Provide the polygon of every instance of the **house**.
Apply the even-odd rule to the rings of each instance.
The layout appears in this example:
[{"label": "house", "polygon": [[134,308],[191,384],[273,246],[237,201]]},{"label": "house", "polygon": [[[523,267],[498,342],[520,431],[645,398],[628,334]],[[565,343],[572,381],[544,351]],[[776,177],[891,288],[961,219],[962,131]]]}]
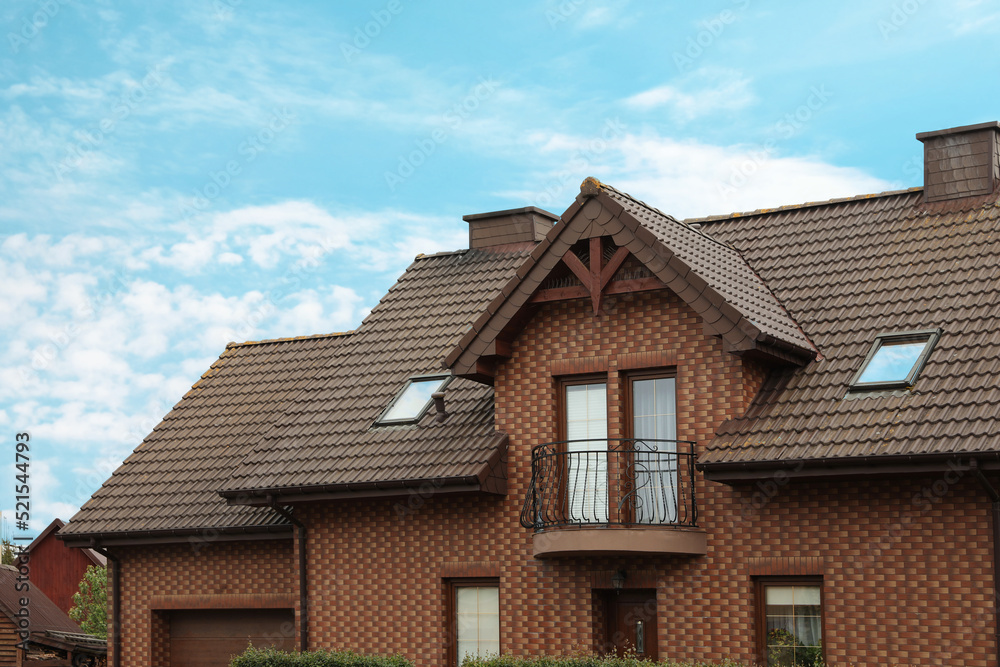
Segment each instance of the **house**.
[{"label": "house", "polygon": [[113,665],[219,665],[248,643],[403,653],[421,666],[455,664],[465,654],[633,650],[647,657],[813,664],[997,665],[1000,509],[1000,280],[1000,122],[919,134],[925,153],[924,185],[906,190],[683,222],[591,177],[561,217],[533,207],[469,216],[470,248],[417,258],[356,331],[231,345],[59,534],[68,546],[95,548],[112,563]]},{"label": "house", "polygon": [[56,517],[25,549],[30,564],[31,583],[34,588],[42,591],[64,614],[68,614],[73,605],[73,595],[79,591],[79,586],[89,566],[105,567],[106,558],[91,549],[78,549],[67,547],[64,542],[56,538],[56,532],[66,524]]},{"label": "house", "polygon": [[86,633],[40,590],[33,586],[29,561],[29,568],[26,575],[16,566],[0,565],[0,667],[21,667],[25,665],[36,665],[86,667],[99,665],[106,653],[106,641]]}]

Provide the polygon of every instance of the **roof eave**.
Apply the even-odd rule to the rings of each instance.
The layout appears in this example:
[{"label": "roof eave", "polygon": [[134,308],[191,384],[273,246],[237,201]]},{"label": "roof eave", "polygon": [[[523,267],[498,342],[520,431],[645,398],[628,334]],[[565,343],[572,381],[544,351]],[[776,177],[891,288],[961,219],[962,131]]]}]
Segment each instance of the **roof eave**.
[{"label": "roof eave", "polygon": [[395,497],[407,494],[415,490],[422,493],[491,493],[479,475],[468,476],[392,480],[316,485],[285,486],[223,490],[219,492],[229,505],[268,506],[274,504],[286,505],[298,502],[385,497]]},{"label": "roof eave", "polygon": [[287,523],[280,523],[258,526],[237,526],[217,527],[209,526],[179,529],[92,532],[68,534],[58,533],[57,537],[70,547],[87,548],[129,545],[178,543],[202,541],[227,541],[273,539],[283,539],[292,536],[292,525]]},{"label": "roof eave", "polygon": [[876,475],[929,474],[952,471],[961,472],[977,468],[988,469],[1000,469],[1000,451],[985,452],[959,452],[901,455],[877,455],[873,456],[741,461],[699,462],[695,465],[709,480],[727,483],[747,482],[765,479],[866,477]]}]

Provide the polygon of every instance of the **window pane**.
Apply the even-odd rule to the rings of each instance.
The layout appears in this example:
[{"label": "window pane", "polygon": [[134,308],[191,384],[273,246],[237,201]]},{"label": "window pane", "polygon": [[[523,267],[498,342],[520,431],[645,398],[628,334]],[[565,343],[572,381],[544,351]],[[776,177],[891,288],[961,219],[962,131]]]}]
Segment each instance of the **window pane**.
[{"label": "window pane", "polygon": [[466,656],[484,655],[499,652],[500,627],[498,586],[461,586],[456,588],[456,632],[457,656],[460,663]]},{"label": "window pane", "polygon": [[766,603],[769,607],[773,605],[792,605],[794,601],[794,587],[778,586],[768,586],[766,589]]},{"label": "window pane", "polygon": [[887,342],[882,344],[869,362],[859,379],[859,383],[905,381],[929,341],[924,340],[915,342]]},{"label": "window pane", "polygon": [[398,398],[391,409],[382,417],[381,421],[398,421],[415,419],[431,401],[431,395],[439,390],[447,379],[446,377],[411,381],[404,391]]},{"label": "window pane", "polygon": [[818,667],[822,662],[821,586],[794,586],[766,585],[764,591],[765,600],[767,664],[782,667],[794,665],[801,667]]},{"label": "window pane", "polygon": [[635,491],[633,502],[636,523],[664,524],[678,522],[678,465],[675,442],[657,442],[664,440],[676,440],[675,379],[671,377],[632,380],[632,421],[635,453],[634,457]]},{"label": "window pane", "polygon": [[567,445],[566,450],[575,454],[567,459],[567,487],[569,512],[573,522],[596,523],[606,522],[608,517],[607,472],[607,403],[605,382],[580,385],[569,385],[565,387]]}]

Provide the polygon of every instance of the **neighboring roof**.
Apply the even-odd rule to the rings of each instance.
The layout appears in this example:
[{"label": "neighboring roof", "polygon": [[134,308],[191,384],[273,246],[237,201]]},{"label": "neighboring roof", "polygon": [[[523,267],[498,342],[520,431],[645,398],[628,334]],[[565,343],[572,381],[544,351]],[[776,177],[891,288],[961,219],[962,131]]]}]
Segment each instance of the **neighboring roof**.
[{"label": "neighboring roof", "polygon": [[221,532],[289,531],[288,523],[271,509],[227,506],[217,493],[234,469],[268,431],[297,394],[310,384],[314,374],[329,362],[347,335],[324,335],[228,345],[220,357],[164,419],[59,533],[61,538],[78,541],[91,535],[100,538],[126,533],[135,538],[152,538],[197,532],[207,528]]},{"label": "neighboring roof", "polygon": [[[24,550],[30,554],[34,549],[54,532],[65,526],[65,522],[56,517]],[[106,566],[107,557],[89,548],[82,548],[81,551],[94,565],[102,567]]]},{"label": "neighboring roof", "polygon": [[223,493],[230,498],[246,492],[258,498],[272,491],[280,496],[396,488],[431,480],[437,485],[483,484],[505,449],[507,436],[494,430],[492,388],[457,377],[445,388],[445,407],[449,417],[439,423],[432,408],[416,425],[373,427],[373,423],[410,376],[442,373],[441,361],[472,321],[524,261],[534,244],[529,242],[511,251],[472,250],[418,257],[357,330],[312,377],[307,387],[292,400],[274,426],[235,467]]},{"label": "neighboring roof", "polygon": [[[1000,451],[1000,381],[1000,284],[996,270],[1000,252],[1000,210],[996,194],[925,205],[920,187],[910,190],[699,220],[703,231],[738,248],[820,348],[823,358],[809,365],[771,376],[744,418],[725,423],[701,459],[700,466],[711,474],[782,463],[864,460],[868,464],[905,458]],[[849,393],[850,382],[878,333],[938,328],[944,332],[911,390]]]},{"label": "neighboring roof", "polygon": [[444,362],[458,374],[488,381],[479,367],[481,359],[493,356],[497,341],[526,317],[534,293],[559,264],[567,250],[580,239],[607,236],[630,253],[701,316],[707,330],[722,337],[730,351],[760,350],[800,364],[816,356],[817,350],[785,308],[737,250],[591,177],[583,182],[580,195],[508,283],[482,313]]},{"label": "neighboring roof", "polygon": [[27,597],[29,601],[28,609],[31,622],[31,630],[40,632],[49,631],[59,631],[71,633],[81,633],[81,628],[74,622],[41,591],[35,587],[31,587],[27,593],[16,590],[18,571],[15,567],[3,564],[0,568],[0,612],[4,613],[12,622],[17,623],[17,614],[21,608],[20,601],[21,597]]},{"label": "neighboring roof", "polygon": [[[30,635],[30,642],[48,647],[73,651],[74,654],[103,655],[107,653],[107,640],[88,634],[49,630],[43,631],[32,631]],[[30,659],[26,664],[31,664]]]}]

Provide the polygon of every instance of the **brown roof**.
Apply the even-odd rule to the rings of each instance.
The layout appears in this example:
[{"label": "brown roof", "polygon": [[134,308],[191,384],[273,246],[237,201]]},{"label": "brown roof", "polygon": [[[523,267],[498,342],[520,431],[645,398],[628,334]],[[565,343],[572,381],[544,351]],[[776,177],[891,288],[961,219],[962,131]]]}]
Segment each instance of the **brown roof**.
[{"label": "brown roof", "polygon": [[689,225],[607,185],[602,185],[603,189],[631,215],[655,234],[669,252],[675,253],[694,273],[706,281],[725,302],[738,310],[745,320],[742,326],[746,332],[757,339],[771,337],[811,356],[815,348],[798,324],[737,249],[702,233]]},{"label": "brown roof", "polygon": [[17,591],[15,587],[18,582],[18,571],[15,567],[3,564],[0,568],[0,611],[17,624],[17,614],[21,608],[20,601],[21,597],[27,597],[29,602],[28,608],[32,632],[57,631],[72,633],[81,633],[81,628],[50,600],[42,591],[35,587],[31,587],[28,593]]},{"label": "brown roof", "polygon": [[[458,376],[446,388],[447,420],[438,423],[433,410],[412,426],[378,426],[374,422],[410,376],[442,373],[442,359],[459,374],[480,378],[476,359],[498,353],[497,340],[504,327],[516,325],[530,298],[574,244],[587,237],[609,235],[694,308],[733,351],[767,348],[802,366],[778,366],[745,417],[726,423],[701,459],[707,470],[794,460],[1000,451],[1000,389],[995,376],[1000,367],[1000,290],[995,265],[1000,252],[1000,211],[995,196],[924,203],[921,189],[682,222],[592,179],[543,242],[418,257],[356,332],[348,336],[325,336],[232,345],[60,534],[72,538],[127,533],[131,536],[173,535],[208,528],[222,531],[287,530],[287,523],[268,508],[225,504],[219,491],[235,503],[261,503],[320,494],[387,491],[424,482],[497,491],[489,482],[506,449],[506,435],[494,431],[492,387]],[[848,384],[878,333],[939,328],[944,332],[921,375],[911,390],[848,395]]]},{"label": "brown roof", "polygon": [[618,246],[625,248],[654,275],[677,294],[703,318],[706,328],[721,336],[731,350],[761,350],[799,364],[813,358],[818,351],[768,287],[737,250],[591,177],[581,185],[581,194],[475,322],[444,362],[458,374],[486,381],[480,362],[496,355],[496,343],[523,322],[531,306],[530,297],[558,267],[565,253],[580,239],[609,235]]},{"label": "brown roof", "polygon": [[[905,191],[700,220],[704,232],[737,246],[822,351],[822,360],[772,376],[745,417],[725,424],[700,461],[706,469],[718,471],[767,462],[868,457],[890,457],[1000,451],[1000,382],[1000,284],[996,262],[1000,254],[1000,210],[996,194],[925,205],[920,188]],[[944,331],[911,391],[850,393],[847,388],[878,333],[938,328]]]},{"label": "brown roof", "polygon": [[149,537],[208,528],[215,530],[243,532],[252,527],[268,530],[287,530],[287,522],[270,509],[227,506],[217,493],[237,465],[259,441],[293,399],[308,384],[317,370],[328,362],[347,335],[329,335],[229,345],[215,363],[60,532],[62,539],[129,532],[134,537]]},{"label": "brown roof", "polygon": [[476,316],[522,264],[534,242],[505,252],[473,250],[418,257],[354,334],[338,347],[333,358],[313,375],[308,386],[294,398],[275,425],[242,460],[226,485],[226,496],[279,490],[284,495],[322,491],[332,493],[374,488],[388,489],[432,479],[439,484],[483,484],[506,445],[506,436],[493,428],[493,388],[457,377],[445,389],[448,418],[439,424],[432,409],[418,424],[403,426],[372,426],[380,414],[410,376],[445,373],[440,362]]},{"label": "brown roof", "polygon": [[226,503],[218,494],[223,489],[234,503],[263,503],[268,492],[277,494],[397,488],[429,480],[440,485],[463,484],[491,490],[494,468],[505,451],[506,436],[493,430],[492,388],[460,378],[446,387],[447,420],[438,424],[432,410],[416,425],[372,428],[377,417],[410,376],[444,372],[440,361],[476,315],[523,261],[534,243],[499,251],[465,251],[418,257],[356,332],[347,335],[315,336],[231,345],[126,461],[60,532],[61,538],[80,543],[89,538],[170,538],[211,529],[221,532],[286,531],[289,524],[269,508]]}]

